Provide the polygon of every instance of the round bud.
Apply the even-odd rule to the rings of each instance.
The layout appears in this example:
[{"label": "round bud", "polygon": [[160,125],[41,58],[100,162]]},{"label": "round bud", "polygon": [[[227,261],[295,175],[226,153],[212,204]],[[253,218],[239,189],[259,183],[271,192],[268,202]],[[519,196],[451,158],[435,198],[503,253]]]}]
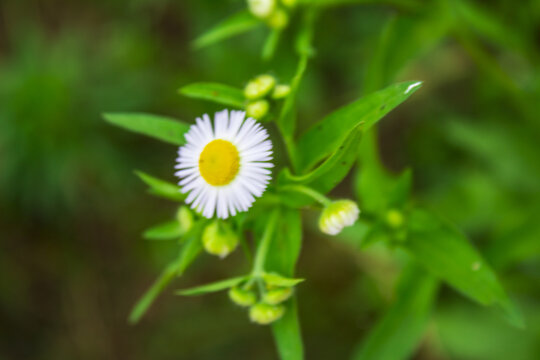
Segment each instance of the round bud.
[{"label": "round bud", "polygon": [[255,119],[260,119],[264,117],[268,112],[270,106],[268,101],[266,100],[258,100],[248,104],[246,108],[246,115]]},{"label": "round bud", "polygon": [[179,223],[183,234],[187,233],[193,226],[194,224],[194,218],[192,210],[188,208],[190,207],[185,206],[181,206],[178,210],[176,216],[177,220]]},{"label": "round bud", "polygon": [[257,77],[249,82],[244,89],[244,95],[247,99],[252,100],[261,98],[268,94],[272,90],[275,85],[276,81],[274,77],[270,75],[265,74]]},{"label": "round bud", "polygon": [[280,85],[275,86],[272,96],[273,99],[280,99],[285,97],[289,95],[291,89],[289,85],[284,85],[280,84]]},{"label": "round bud", "polygon": [[395,209],[391,209],[387,211],[386,216],[386,221],[389,226],[393,228],[398,228],[402,226],[404,222],[404,218],[402,213],[399,211]]},{"label": "round bud", "polygon": [[289,17],[288,13],[284,10],[280,8],[277,8],[266,20],[267,24],[271,27],[275,29],[282,29],[286,27],[289,21]]},{"label": "round bud", "polygon": [[281,305],[274,305],[263,303],[258,303],[250,308],[249,313],[250,320],[255,323],[263,325],[269,324],[281,318],[285,312],[285,308]]},{"label": "round bud", "polygon": [[269,16],[274,11],[276,4],[276,0],[248,0],[248,7],[251,13],[256,17],[261,18],[265,18]]},{"label": "round bud", "polygon": [[319,220],[319,227],[322,232],[331,235],[336,235],[340,233],[344,227],[350,226],[354,224],[358,218],[360,211],[356,203],[350,200],[339,200],[333,202],[324,209]]},{"label": "round bud", "polygon": [[293,288],[289,287],[285,288],[280,288],[271,290],[265,293],[263,300],[264,302],[269,304],[276,305],[288,299],[292,296],[293,292]]},{"label": "round bud", "polygon": [[237,234],[232,229],[229,224],[219,220],[216,220],[205,227],[202,236],[202,241],[205,249],[209,254],[216,255],[223,258],[233,251],[238,244],[239,240]]},{"label": "round bud", "polygon": [[244,307],[251,306],[256,303],[256,295],[252,291],[244,289],[240,287],[235,286],[235,287],[230,288],[228,294],[231,301],[240,306]]}]

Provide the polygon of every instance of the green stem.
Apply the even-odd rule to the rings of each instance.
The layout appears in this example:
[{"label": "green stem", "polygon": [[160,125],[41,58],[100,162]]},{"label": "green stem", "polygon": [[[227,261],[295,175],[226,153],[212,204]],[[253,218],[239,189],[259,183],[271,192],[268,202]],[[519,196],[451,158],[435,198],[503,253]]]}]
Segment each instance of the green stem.
[{"label": "green stem", "polygon": [[258,247],[255,258],[252,273],[252,277],[255,278],[259,277],[264,271],[264,265],[268,251],[273,235],[275,229],[277,224],[278,216],[278,211],[274,210],[271,214],[267,223],[265,231],[261,240]]},{"label": "green stem", "polygon": [[301,185],[287,185],[280,188],[281,191],[290,191],[299,193],[310,197],[321,204],[321,205],[326,206],[331,205],[332,201],[324,195],[313,189],[309,187]]}]

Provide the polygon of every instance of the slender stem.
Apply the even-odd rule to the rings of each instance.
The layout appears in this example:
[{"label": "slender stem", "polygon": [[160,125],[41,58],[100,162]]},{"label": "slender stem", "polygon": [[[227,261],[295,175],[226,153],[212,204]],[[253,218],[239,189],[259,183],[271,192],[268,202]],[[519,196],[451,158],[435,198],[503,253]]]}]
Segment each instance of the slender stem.
[{"label": "slender stem", "polygon": [[278,211],[274,210],[271,214],[266,225],[266,229],[260,242],[256,252],[252,274],[253,277],[259,277],[264,271],[264,265],[268,251],[273,235],[275,229],[277,224],[278,216]]},{"label": "slender stem", "polygon": [[280,188],[281,191],[290,191],[300,193],[306,195],[310,197],[324,206],[329,206],[332,202],[331,200],[322,194],[311,188],[303,185],[287,185]]}]

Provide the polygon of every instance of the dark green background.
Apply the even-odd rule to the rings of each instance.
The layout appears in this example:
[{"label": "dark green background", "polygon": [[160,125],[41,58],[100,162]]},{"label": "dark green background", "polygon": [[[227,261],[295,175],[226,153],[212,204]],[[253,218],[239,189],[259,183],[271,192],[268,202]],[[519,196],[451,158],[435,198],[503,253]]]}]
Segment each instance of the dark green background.
[{"label": "dark green background", "polygon": [[[264,64],[259,57],[267,29],[263,28],[196,52],[189,47],[193,38],[244,6],[243,1],[192,0],[0,0],[0,359],[276,359],[269,329],[250,324],[245,313],[232,305],[222,293],[196,298],[181,298],[166,292],[137,327],[125,322],[131,307],[175,251],[175,244],[143,241],[141,231],[175,214],[175,205],[149,196],[132,171],[137,168],[172,181],[175,148],[115,128],[103,122],[100,113],[113,111],[142,111],[177,117],[188,122],[200,114],[220,109],[214,105],[179,97],[177,89],[194,81],[215,81],[241,87],[254,75],[269,71],[285,82],[294,72],[295,60],[290,33],[286,33],[274,61]],[[315,52],[299,94],[300,126],[305,127],[336,108],[366,93],[398,80],[423,80],[425,87],[381,122],[379,134],[383,161],[394,173],[410,166],[414,171],[416,200],[444,216],[466,232],[496,270],[513,300],[522,308],[528,327],[523,331],[512,328],[499,317],[443,287],[417,359],[535,359],[540,357],[540,29],[540,3],[536,1],[463,1],[477,11],[459,11],[447,1],[396,1],[323,10],[315,31]],[[300,312],[307,359],[346,359],[392,301],[393,287],[399,268],[393,251],[376,248],[360,253],[352,245],[322,236],[315,230],[316,212],[306,212],[306,234],[297,274],[309,280],[298,286]],[[239,252],[222,261],[204,255],[174,287],[185,287],[235,275],[247,268]],[[352,175],[333,194],[352,197]],[[387,43],[387,53],[380,54],[381,43]]]}]

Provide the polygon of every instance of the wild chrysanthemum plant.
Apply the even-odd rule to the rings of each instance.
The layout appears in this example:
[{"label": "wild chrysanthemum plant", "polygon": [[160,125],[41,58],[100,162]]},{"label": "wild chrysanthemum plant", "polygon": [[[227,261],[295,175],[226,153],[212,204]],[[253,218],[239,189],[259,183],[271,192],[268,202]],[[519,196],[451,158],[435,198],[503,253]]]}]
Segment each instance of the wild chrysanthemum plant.
[{"label": "wild chrysanthemum plant", "polygon": [[[182,239],[177,256],[166,266],[161,275],[135,306],[128,319],[134,324],[142,317],[155,299],[172,280],[182,275],[197,257],[205,252],[223,259],[242,244],[251,270],[236,277],[177,292],[181,295],[196,295],[226,290],[229,298],[236,305],[247,308],[249,319],[256,324],[271,324],[281,359],[303,359],[303,349],[296,306],[297,285],[304,280],[295,277],[295,267],[302,244],[302,210],[318,212],[320,231],[338,240],[352,237],[363,248],[375,243],[402,249],[408,255],[396,293],[395,304],[359,348],[359,358],[368,358],[365,354],[385,354],[380,337],[391,338],[396,331],[407,331],[407,338],[399,343],[391,342],[393,350],[406,357],[419,342],[435,298],[439,282],[443,281],[481,305],[493,305],[513,324],[522,326],[522,318],[505,293],[491,268],[460,232],[432,213],[413,205],[410,200],[411,172],[407,170],[397,177],[387,174],[379,160],[373,128],[377,122],[422,87],[419,81],[397,83],[358,99],[315,122],[305,131],[296,131],[296,94],[310,58],[314,53],[311,44],[316,7],[306,5],[297,9],[301,17],[295,40],[298,63],[291,81],[279,81],[270,74],[256,75],[241,88],[217,83],[195,83],[180,88],[182,95],[223,105],[227,108],[212,115],[203,114],[191,124],[166,117],[139,113],[106,114],[105,118],[111,123],[174,145],[179,150],[175,168],[178,185],[141,172],[136,173],[148,186],[150,193],[180,203],[176,216],[146,231],[143,236],[150,239]],[[277,11],[293,12],[294,1],[247,1],[252,14],[243,12],[210,30],[196,41],[197,46],[205,46],[252,28],[263,20],[271,25]],[[357,199],[331,199],[327,196],[344,178],[357,161],[359,165],[354,183]],[[265,47],[265,55],[273,54],[282,27],[276,27]],[[270,127],[276,128],[278,132],[266,132]],[[163,176],[171,178],[173,174],[172,170]]]}]

